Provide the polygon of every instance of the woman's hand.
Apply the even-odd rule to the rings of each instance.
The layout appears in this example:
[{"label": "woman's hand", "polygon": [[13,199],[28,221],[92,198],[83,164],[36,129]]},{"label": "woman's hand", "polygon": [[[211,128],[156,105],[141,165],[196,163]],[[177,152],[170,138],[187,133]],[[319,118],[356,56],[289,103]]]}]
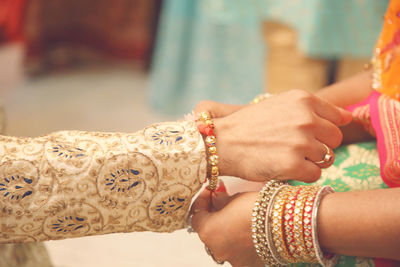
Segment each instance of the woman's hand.
[{"label": "woman's hand", "polygon": [[250,105],[245,107],[239,106],[222,105],[217,108],[213,107],[215,111],[214,118],[226,114],[230,114],[224,117],[214,119],[217,138],[217,147],[220,160],[219,166],[220,174],[240,177],[248,180],[259,181],[264,181],[272,179],[293,179],[308,182],[316,181],[320,177],[321,169],[314,162],[321,161],[327,152],[323,144],[331,148],[339,146],[342,140],[342,134],[338,126],[348,124],[352,119],[351,113],[335,106],[307,92],[298,90],[293,90],[268,98],[257,105]]},{"label": "woman's hand", "polygon": [[228,261],[234,266],[264,266],[261,260],[256,253],[253,243],[251,233],[251,217],[253,207],[258,195],[256,192],[243,193],[230,197],[224,192],[219,192],[217,197],[213,196],[211,202],[210,191],[204,190],[199,196],[192,206],[192,227],[198,234],[200,238],[210,250],[216,260],[221,261]]},{"label": "woman's hand", "polygon": [[247,106],[245,105],[236,105],[220,103],[215,101],[205,100],[204,101],[200,101],[196,106],[194,110],[194,114],[198,114],[201,112],[208,112],[212,118],[219,118],[227,116]]}]

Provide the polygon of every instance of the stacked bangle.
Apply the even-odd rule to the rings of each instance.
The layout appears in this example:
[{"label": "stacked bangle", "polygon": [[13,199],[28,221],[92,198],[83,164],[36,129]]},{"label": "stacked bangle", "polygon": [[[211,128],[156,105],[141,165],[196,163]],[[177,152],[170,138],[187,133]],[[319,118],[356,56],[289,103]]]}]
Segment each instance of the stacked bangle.
[{"label": "stacked bangle", "polygon": [[214,191],[218,185],[218,181],[219,171],[218,166],[219,158],[217,154],[216,140],[216,136],[214,132],[214,124],[212,118],[208,112],[202,112],[199,114],[199,118],[203,123],[203,125],[199,125],[198,129],[202,134],[206,136],[205,141],[207,148],[208,158],[208,162],[209,166],[211,166],[210,170],[210,174],[207,179],[209,180],[208,188],[210,191]]},{"label": "stacked bangle", "polygon": [[[285,265],[295,263],[319,263],[323,266],[333,266],[337,258],[332,255],[324,255],[318,243],[317,230],[317,226],[318,208],[323,197],[327,194],[334,192],[332,188],[328,186],[294,186],[284,185],[272,187],[272,184],[267,184],[270,188],[263,188],[262,192],[268,192],[259,195],[263,198],[255,203],[255,208],[261,207],[263,202],[266,209],[262,209],[266,216],[264,220],[254,217],[261,215],[253,212],[253,238],[258,255],[262,258],[267,265]],[[259,222],[264,222],[264,227],[265,239],[257,237],[263,232],[254,227],[254,222],[256,222],[256,227]],[[266,245],[262,246],[258,243],[265,240]],[[260,252],[260,247],[266,249],[266,252]],[[265,255],[269,260],[267,263]]]},{"label": "stacked bangle", "polygon": [[265,231],[265,222],[267,210],[268,205],[272,196],[274,195],[275,191],[279,190],[281,187],[286,186],[284,182],[280,181],[272,181],[267,182],[260,192],[259,197],[255,203],[252,215],[252,235],[255,248],[257,253],[266,265],[270,265],[274,266],[279,263],[273,257],[270,251],[269,246],[267,241],[268,237]]}]

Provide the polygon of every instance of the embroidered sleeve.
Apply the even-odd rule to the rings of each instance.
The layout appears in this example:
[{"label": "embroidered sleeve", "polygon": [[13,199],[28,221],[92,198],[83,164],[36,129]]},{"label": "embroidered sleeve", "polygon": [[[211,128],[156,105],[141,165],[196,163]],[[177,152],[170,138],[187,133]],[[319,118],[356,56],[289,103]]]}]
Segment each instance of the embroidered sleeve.
[{"label": "embroidered sleeve", "polygon": [[120,232],[147,231],[168,232],[184,227],[192,197],[197,193],[206,174],[206,160],[203,140],[194,123],[185,121],[159,124],[153,125],[133,134],[119,133],[96,133],[76,131],[63,131],[36,138],[21,138],[0,136],[0,214],[1,234],[0,243],[41,241]]}]

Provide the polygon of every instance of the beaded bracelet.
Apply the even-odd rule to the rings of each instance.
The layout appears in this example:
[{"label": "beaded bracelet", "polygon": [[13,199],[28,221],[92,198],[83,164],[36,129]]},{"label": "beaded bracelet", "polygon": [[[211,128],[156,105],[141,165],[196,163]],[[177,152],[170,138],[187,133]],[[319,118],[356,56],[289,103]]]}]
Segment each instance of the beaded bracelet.
[{"label": "beaded bracelet", "polygon": [[268,205],[272,196],[282,187],[287,186],[284,182],[271,180],[267,182],[259,193],[259,197],[255,203],[252,215],[252,232],[253,242],[257,253],[266,265],[276,266],[280,262],[277,262],[271,254],[269,248],[266,241],[267,237],[265,230],[265,222]]},{"label": "beaded bracelet", "polygon": [[209,183],[207,188],[211,191],[213,191],[217,188],[218,184],[218,180],[219,172],[218,166],[219,158],[217,154],[216,140],[216,136],[214,132],[214,124],[212,118],[208,112],[202,112],[199,114],[199,118],[204,124],[198,126],[198,129],[201,134],[206,135],[205,142],[207,147],[208,157],[208,163],[211,167],[210,175],[208,178]]},{"label": "beaded bracelet", "polygon": [[262,94],[261,94],[255,97],[249,104],[257,104],[261,102],[267,98],[271,96],[272,96],[272,94],[266,93]]}]

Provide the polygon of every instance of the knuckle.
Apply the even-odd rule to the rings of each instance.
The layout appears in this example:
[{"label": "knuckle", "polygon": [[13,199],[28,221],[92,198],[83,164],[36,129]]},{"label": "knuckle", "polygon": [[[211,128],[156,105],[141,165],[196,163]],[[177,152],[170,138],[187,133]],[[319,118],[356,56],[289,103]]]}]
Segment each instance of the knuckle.
[{"label": "knuckle", "polygon": [[199,101],[196,106],[194,110],[197,112],[204,111],[208,111],[213,108],[213,105],[214,107],[216,102],[209,100],[201,100],[203,101]]},{"label": "knuckle", "polygon": [[318,120],[316,116],[310,112],[304,112],[304,113],[300,115],[296,126],[297,126],[298,129],[303,130],[313,130],[317,127],[318,123]]},{"label": "knuckle", "polygon": [[312,148],[312,146],[310,140],[305,136],[301,136],[297,138],[296,142],[292,144],[292,153],[298,155],[298,157],[305,155],[308,150],[309,152]]},{"label": "knuckle", "polygon": [[312,99],[313,97],[313,95],[309,92],[303,90],[297,89],[293,89],[295,90],[291,90],[291,92],[297,100],[307,100],[307,101]]},{"label": "knuckle", "polygon": [[290,177],[294,177],[298,171],[299,167],[301,168],[301,162],[300,158],[294,155],[296,152],[289,154],[286,158],[285,164],[283,165],[282,169],[284,173],[285,174]]}]

